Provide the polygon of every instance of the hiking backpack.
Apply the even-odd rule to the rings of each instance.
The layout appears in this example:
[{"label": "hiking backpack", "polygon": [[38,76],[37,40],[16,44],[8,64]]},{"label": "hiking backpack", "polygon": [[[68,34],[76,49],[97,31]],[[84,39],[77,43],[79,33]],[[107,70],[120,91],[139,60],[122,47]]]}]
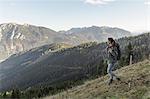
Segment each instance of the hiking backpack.
[{"label": "hiking backpack", "polygon": [[117,51],[118,56],[117,54],[117,60],[120,60],[121,56],[121,54],[120,47],[118,43],[116,43]]}]

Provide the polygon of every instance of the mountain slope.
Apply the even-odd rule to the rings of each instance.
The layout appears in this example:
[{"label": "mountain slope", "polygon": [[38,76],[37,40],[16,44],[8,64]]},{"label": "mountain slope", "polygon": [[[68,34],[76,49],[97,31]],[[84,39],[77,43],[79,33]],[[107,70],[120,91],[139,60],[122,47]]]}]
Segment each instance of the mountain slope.
[{"label": "mountain slope", "polygon": [[[65,33],[57,32],[51,29],[45,27],[37,26],[26,24],[22,25],[14,23],[3,23],[5,24],[0,24],[0,60],[6,59],[8,57],[13,54],[15,54],[19,52],[24,51],[37,47],[47,44],[58,43],[64,43],[72,45],[78,45],[82,43],[86,43],[92,41],[96,41],[101,42],[106,41],[107,37],[111,37],[118,38],[126,36],[130,36],[131,34],[130,32],[122,29],[117,28],[105,27],[96,27],[96,26],[85,28],[79,28],[81,29],[75,28],[68,31],[65,31]],[[70,32],[74,32],[72,33],[70,35]]]},{"label": "mountain slope", "polygon": [[[26,66],[27,65],[32,64],[30,63],[34,62],[43,56],[47,56],[45,55],[49,54],[59,51],[59,50],[67,48],[72,47],[71,45],[62,43],[56,44],[58,43],[52,43],[54,44],[42,45],[44,46],[34,48],[27,51],[22,52],[15,54],[11,55],[8,59],[4,60],[8,62],[7,63],[3,62],[0,65],[1,68],[0,71],[4,71],[8,69],[12,71],[14,67],[15,68],[17,66],[19,66],[21,68]],[[4,66],[1,66],[2,65]]]},{"label": "mountain slope", "polygon": [[[85,43],[87,44],[83,44],[73,47],[56,51],[49,51],[51,45],[47,45],[36,48],[20,54],[13,55],[5,61],[1,63],[0,64],[0,84],[1,82],[0,90],[10,90],[15,87],[22,89],[22,88],[26,88],[40,84],[46,85],[45,84],[51,85],[62,82],[70,80],[78,79],[82,79],[97,74],[97,68],[99,65],[99,72],[101,76],[101,70],[104,70],[103,63],[103,61],[106,57],[105,51],[106,45],[106,43],[99,43],[101,44],[93,43]],[[121,49],[122,53],[122,56],[125,57],[126,53],[125,54],[126,46],[130,43],[135,46],[134,47],[134,62],[138,62],[139,60],[144,59],[149,56],[150,50],[150,44],[149,46],[150,38],[150,33],[146,33],[141,35],[133,37],[128,38],[124,38],[117,40],[120,44]],[[42,54],[45,53],[46,51],[46,54]]]},{"label": "mountain slope", "polygon": [[108,80],[108,75],[99,78],[94,80],[85,82],[85,84],[80,86],[75,87],[66,91],[53,96],[45,97],[44,99],[83,99],[149,99],[150,97],[150,60],[146,60],[144,61],[139,63],[124,67],[120,69],[115,71],[115,72],[121,79],[121,81],[114,81],[112,85],[108,86],[106,81]]},{"label": "mountain slope", "polygon": [[57,43],[71,43],[68,37],[63,34],[61,34],[55,31],[48,28],[26,24],[22,25],[13,23],[3,23],[5,24],[0,24],[0,60],[2,57],[2,59],[7,57],[11,55],[19,52],[28,50],[32,48],[38,47],[46,44]]},{"label": "mountain slope", "polygon": [[69,30],[64,32],[64,31],[62,32],[73,38],[76,40],[81,40],[81,42],[85,42],[83,43],[91,41],[102,42],[106,41],[108,37],[112,37],[116,39],[127,36],[131,36],[131,33],[130,32],[123,29],[118,28],[114,28],[105,26],[101,27],[95,26],[90,26],[92,27],[77,28],[73,28]]}]

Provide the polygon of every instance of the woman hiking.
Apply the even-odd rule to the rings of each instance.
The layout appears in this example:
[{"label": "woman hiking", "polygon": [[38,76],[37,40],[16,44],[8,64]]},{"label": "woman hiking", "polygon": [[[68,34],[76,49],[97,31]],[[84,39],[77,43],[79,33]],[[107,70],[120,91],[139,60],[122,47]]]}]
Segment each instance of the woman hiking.
[{"label": "woman hiking", "polygon": [[115,42],[113,38],[108,38],[108,42],[106,43],[108,43],[107,50],[108,58],[108,62],[107,73],[109,74],[110,78],[108,82],[108,85],[110,85],[114,79],[118,79],[116,80],[120,81],[120,78],[117,77],[113,72],[113,70],[117,62],[118,59],[119,61],[120,57],[120,51],[119,44]]}]

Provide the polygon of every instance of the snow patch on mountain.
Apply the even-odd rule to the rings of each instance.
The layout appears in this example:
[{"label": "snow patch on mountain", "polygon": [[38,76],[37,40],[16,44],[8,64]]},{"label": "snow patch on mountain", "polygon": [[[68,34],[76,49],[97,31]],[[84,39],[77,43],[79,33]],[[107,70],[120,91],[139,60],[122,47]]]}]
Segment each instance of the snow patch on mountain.
[{"label": "snow patch on mountain", "polygon": [[18,39],[23,40],[25,39],[25,36],[21,33],[20,32],[18,33],[14,36],[14,39]]},{"label": "snow patch on mountain", "polygon": [[5,30],[6,28],[6,24],[3,24],[0,26],[1,30]]},{"label": "snow patch on mountain", "polygon": [[15,26],[12,32],[12,34],[10,38],[12,40],[14,38],[15,34],[16,26]]},{"label": "snow patch on mountain", "polygon": [[0,27],[0,41],[1,43],[2,35],[2,29]]}]

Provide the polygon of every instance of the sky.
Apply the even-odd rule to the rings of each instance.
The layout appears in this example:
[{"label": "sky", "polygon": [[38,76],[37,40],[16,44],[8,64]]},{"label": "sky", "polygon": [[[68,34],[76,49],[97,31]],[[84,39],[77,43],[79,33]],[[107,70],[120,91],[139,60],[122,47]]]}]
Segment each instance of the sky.
[{"label": "sky", "polygon": [[23,23],[29,24],[47,27],[57,31],[62,30],[69,30],[70,28],[83,27],[87,27],[95,25],[96,26],[106,26],[123,28],[132,32],[150,31],[150,0],[0,0],[0,24],[3,23],[7,23],[11,22],[21,24],[25,24]]}]

